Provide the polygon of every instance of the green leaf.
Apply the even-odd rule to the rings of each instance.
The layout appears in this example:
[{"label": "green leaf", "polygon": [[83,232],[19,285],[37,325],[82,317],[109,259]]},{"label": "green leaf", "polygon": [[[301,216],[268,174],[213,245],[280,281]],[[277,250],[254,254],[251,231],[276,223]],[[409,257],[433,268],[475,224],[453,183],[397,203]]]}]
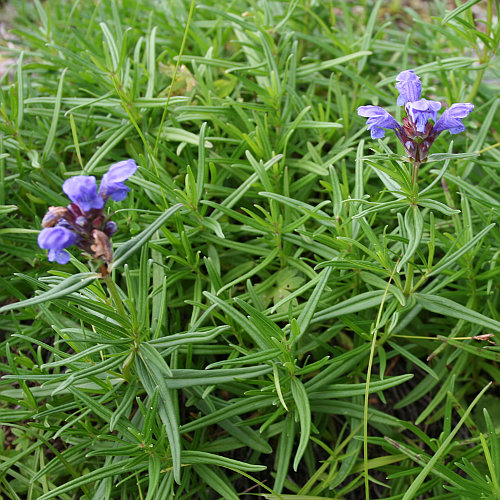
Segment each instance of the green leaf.
[{"label": "green leaf", "polygon": [[488,226],[484,228],[476,235],[472,238],[464,245],[459,249],[451,254],[445,256],[441,261],[436,264],[428,276],[434,275],[447,268],[456,261],[463,255],[476,245],[495,225],[494,222]]},{"label": "green leaf", "polygon": [[298,325],[300,329],[300,335],[294,338],[294,343],[307,331],[322,295],[332,270],[332,268],[328,267],[321,272],[321,278],[297,320]]},{"label": "green leaf", "polygon": [[193,421],[187,423],[181,426],[180,432],[184,433],[193,431],[197,429],[203,428],[219,422],[222,420],[227,419],[249,412],[253,411],[258,407],[263,407],[271,405],[276,398],[275,395],[260,395],[256,396],[249,396],[239,399],[233,400],[229,403],[225,404],[222,408],[216,410],[211,413],[201,417]]},{"label": "green leaf", "polygon": [[252,464],[206,452],[194,450],[184,450],[182,453],[182,462],[188,464],[205,464],[232,469],[250,472],[258,472],[266,469],[266,466],[262,465]]},{"label": "green leaf", "polygon": [[206,331],[194,332],[188,332],[180,334],[175,334],[164,337],[157,338],[149,341],[147,343],[152,346],[165,348],[180,345],[184,345],[207,342],[216,338],[220,334],[228,330],[229,326],[225,325],[213,328]]},{"label": "green leaf", "polygon": [[437,153],[429,155],[426,160],[426,163],[439,162],[447,160],[456,160],[476,157],[480,154],[476,152],[471,153],[460,153],[456,154],[450,153]]},{"label": "green leaf", "polygon": [[452,431],[444,441],[436,452],[414,480],[412,482],[410,486],[406,491],[402,499],[403,500],[410,500],[414,499],[418,490],[428,475],[433,469],[450,445],[453,439],[467,418],[474,407],[479,401],[483,394],[488,390],[492,383],[492,381],[485,386],[468,407],[460,420]]},{"label": "green leaf", "polygon": [[241,326],[257,345],[263,350],[270,349],[275,347],[270,340],[267,335],[262,332],[242,314],[229,304],[222,300],[218,297],[205,291],[204,295],[221,309],[232,319]]},{"label": "green leaf", "polygon": [[252,364],[258,362],[262,362],[276,359],[282,351],[277,348],[275,349],[271,349],[264,351],[260,351],[254,354],[243,356],[238,357],[233,359],[228,359],[212,363],[206,366],[206,370],[221,366],[229,366],[247,364]]},{"label": "green leaf", "polygon": [[394,342],[387,342],[392,348],[421,369],[425,372],[432,376],[435,380],[440,381],[440,377],[436,374],[434,370],[427,365],[416,356],[410,352],[408,349],[401,346]]},{"label": "green leaf", "polygon": [[198,464],[193,466],[196,471],[204,482],[212,488],[226,500],[240,500],[232,484],[228,482],[226,476],[216,472],[211,468],[201,464]]},{"label": "green leaf", "polygon": [[0,308],[0,313],[3,312],[15,309],[19,309],[27,307],[67,296],[74,292],[86,287],[98,278],[100,275],[96,273],[88,272],[86,273],[78,273],[64,279],[59,283],[48,290],[34,297],[19,302],[15,302],[6,305]]},{"label": "green leaf", "polygon": [[325,70],[328,70],[345,63],[353,59],[360,58],[371,55],[372,52],[364,50],[334,59],[326,61],[307,64],[303,64],[302,67],[298,68],[296,73],[298,78],[305,78],[314,73]]},{"label": "green leaf", "polygon": [[450,216],[460,213],[461,210],[453,209],[442,203],[435,200],[429,199],[419,199],[418,205],[433,210],[437,211],[445,215]]},{"label": "green leaf", "polygon": [[263,261],[256,265],[252,267],[252,269],[243,275],[236,278],[222,287],[222,288],[217,291],[217,295],[219,295],[224,291],[260,272],[268,267],[275,259],[279,253],[279,249],[275,248],[269,253]]},{"label": "green leaf", "polygon": [[328,361],[327,366],[322,371],[320,377],[315,377],[305,383],[308,393],[316,391],[339,378],[345,374],[351,372],[355,367],[360,365],[363,359],[367,357],[370,349],[370,345],[365,343]]},{"label": "green leaf", "polygon": [[[199,146],[200,144],[200,136],[188,131],[179,128],[169,127],[164,127],[162,131],[162,138],[167,141],[178,142],[183,142],[194,145]],[[210,142],[205,140],[203,146],[206,148],[212,148],[213,144]]]},{"label": "green leaf", "polygon": [[[353,384],[335,384],[322,386],[320,392],[309,392],[310,400],[345,398],[349,398],[358,395],[364,395],[366,392],[366,383]],[[382,380],[373,382],[371,380],[369,388],[370,394],[388,389],[395,386],[405,383],[414,377],[413,373],[391,377],[386,377]]]},{"label": "green leaf", "polygon": [[160,480],[161,470],[161,461],[159,455],[153,454],[149,457],[148,472],[148,487],[146,500],[155,500]]},{"label": "green leaf", "polygon": [[301,381],[294,377],[291,381],[291,389],[293,398],[295,402],[300,424],[300,438],[292,468],[296,471],[308,444],[311,430],[311,413],[308,396],[305,388]]},{"label": "green leaf", "polygon": [[235,302],[246,312],[259,331],[260,332],[267,337],[266,343],[272,344],[272,338],[279,340],[283,339],[285,336],[282,330],[271,320],[255,308],[240,299],[235,298]]},{"label": "green leaf", "polygon": [[69,68],[64,68],[60,76],[58,88],[54,105],[54,109],[52,118],[51,122],[51,126],[47,137],[42,155],[42,163],[45,164],[45,163],[53,151],[54,147],[54,142],[56,134],[62,100],[62,95],[65,75],[68,69]]},{"label": "green leaf", "polygon": [[180,203],[169,208],[149,226],[138,235],[132,238],[127,242],[119,247],[115,252],[113,261],[111,265],[112,269],[117,267],[126,261],[131,256],[145,245],[157,230],[174,214],[184,205]]},{"label": "green leaf", "polygon": [[500,322],[489,318],[481,314],[458,303],[444,297],[435,295],[419,293],[415,293],[414,295],[418,303],[428,310],[445,316],[449,316],[471,322],[500,333]]},{"label": "green leaf", "polygon": [[378,290],[374,290],[376,291],[364,292],[356,295],[335,305],[322,310],[315,313],[310,323],[316,323],[330,320],[337,317],[358,312],[370,308],[378,306],[382,301],[386,291]]},{"label": "green leaf", "polygon": [[480,2],[482,0],[469,0],[464,3],[460,5],[456,8],[444,16],[442,20],[441,19],[441,24],[444,25],[457,16],[470,8],[474,5]]},{"label": "green leaf", "polygon": [[117,475],[131,472],[142,469],[143,465],[134,458],[130,459],[126,459],[94,470],[77,478],[65,482],[60,486],[53,488],[48,492],[38,497],[38,500],[48,500],[52,498],[62,498],[61,495],[81,487],[84,485],[96,482],[106,478],[111,478]]},{"label": "green leaf", "polygon": [[404,219],[405,233],[409,241],[402,257],[397,266],[397,272],[411,259],[417,250],[420,244],[423,232],[424,224],[422,214],[416,205],[411,205],[405,214]]},{"label": "green leaf", "polygon": [[500,352],[492,346],[486,345],[481,345],[474,341],[472,341],[476,343],[471,343],[468,341],[460,341],[450,338],[445,337],[438,335],[437,337],[445,343],[452,346],[476,356],[495,361],[500,361]]},{"label": "green leaf", "polygon": [[19,208],[15,205],[0,205],[0,215],[4,215],[13,211],[19,210],[17,209]]},{"label": "green leaf", "polygon": [[181,478],[181,444],[179,432],[179,420],[177,406],[174,402],[174,393],[165,382],[165,372],[169,370],[164,361],[165,369],[158,368],[158,360],[159,356],[153,347],[145,344],[140,346],[139,354],[134,360],[139,379],[150,397],[153,398],[156,390],[159,391],[158,413],[164,425],[170,447],[170,454],[173,464],[173,472],[176,482],[180,484]]},{"label": "green leaf", "polygon": [[279,494],[282,490],[289,471],[290,462],[292,453],[295,435],[295,425],[294,416],[292,413],[288,413],[283,421],[281,422],[282,430],[279,434],[279,439],[276,454],[276,474],[274,486],[275,492]]},{"label": "green leaf", "polygon": [[201,370],[187,369],[171,369],[172,378],[164,377],[164,382],[167,387],[171,389],[178,389],[193,386],[197,386],[219,384],[233,382],[237,379],[256,378],[272,371],[272,366],[258,366],[251,367],[224,369]]}]

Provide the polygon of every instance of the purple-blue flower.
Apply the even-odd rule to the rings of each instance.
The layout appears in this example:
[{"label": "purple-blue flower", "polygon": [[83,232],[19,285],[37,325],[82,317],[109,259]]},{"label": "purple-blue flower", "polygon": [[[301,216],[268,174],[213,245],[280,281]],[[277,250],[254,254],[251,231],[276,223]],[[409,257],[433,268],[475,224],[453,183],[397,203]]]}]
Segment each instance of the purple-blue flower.
[{"label": "purple-blue flower", "polygon": [[66,207],[50,207],[42,222],[43,229],[38,236],[38,243],[41,248],[49,250],[49,261],[56,261],[62,265],[69,261],[70,255],[63,249],[74,244],[92,259],[98,261],[104,261],[104,265],[101,269],[106,269],[105,264],[111,262],[113,254],[110,238],[117,230],[117,224],[110,220],[110,216],[105,214],[104,207],[109,197],[118,202],[125,198],[130,189],[123,183],[138,169],[134,160],[129,159],[112,165],[102,179],[99,190],[94,176],[75,176],[66,180],[63,185],[63,190],[72,202]]},{"label": "purple-blue flower", "polygon": [[368,105],[358,107],[357,112],[359,116],[367,117],[367,129],[370,130],[372,139],[383,138],[385,134],[384,128],[389,129],[400,129],[401,127],[399,124],[389,113],[379,106]]},{"label": "purple-blue flower", "polygon": [[437,119],[437,111],[442,107],[440,102],[428,100],[424,98],[414,102],[408,102],[405,107],[408,114],[414,122],[418,132],[424,133],[429,119],[436,123]]},{"label": "purple-blue flower", "polygon": [[66,180],[63,185],[62,188],[64,192],[74,204],[80,208],[82,212],[88,212],[92,209],[101,210],[104,206],[104,199],[98,194],[96,180],[94,176],[75,176]]},{"label": "purple-blue flower", "polygon": [[396,78],[397,82],[395,86],[400,93],[397,100],[397,104],[401,106],[405,105],[408,102],[412,102],[420,100],[421,91],[421,87],[420,78],[415,74],[413,70],[407,70],[398,74]]},{"label": "purple-blue flower", "polygon": [[418,163],[426,159],[429,150],[435,140],[442,131],[449,130],[452,135],[466,130],[461,120],[469,115],[474,107],[471,103],[460,103],[454,104],[437,119],[437,114],[441,107],[441,102],[421,98],[421,86],[420,79],[411,69],[398,73],[396,87],[400,94],[397,100],[397,104],[405,107],[407,116],[402,118],[402,126],[387,112],[379,106],[362,106],[357,109],[358,115],[368,117],[367,126],[373,139],[381,138],[385,136],[384,128],[394,129],[396,135],[404,147],[408,156]]},{"label": "purple-blue flower", "polygon": [[137,169],[137,165],[133,159],[122,161],[111,166],[107,173],[103,176],[99,190],[99,194],[106,200],[109,196],[115,201],[119,201],[124,200],[130,190],[123,182],[133,175]]},{"label": "purple-blue flower", "polygon": [[433,132],[439,133],[445,130],[449,130],[451,134],[456,134],[465,131],[465,127],[460,119],[462,119],[468,116],[475,106],[470,103],[457,103],[452,105],[449,109],[445,110],[433,128]]},{"label": "purple-blue flower", "polygon": [[44,228],[38,235],[38,244],[40,248],[49,250],[48,259],[51,262],[55,261],[61,264],[66,264],[70,258],[70,254],[63,249],[76,243],[77,239],[77,235],[71,231],[61,226]]}]

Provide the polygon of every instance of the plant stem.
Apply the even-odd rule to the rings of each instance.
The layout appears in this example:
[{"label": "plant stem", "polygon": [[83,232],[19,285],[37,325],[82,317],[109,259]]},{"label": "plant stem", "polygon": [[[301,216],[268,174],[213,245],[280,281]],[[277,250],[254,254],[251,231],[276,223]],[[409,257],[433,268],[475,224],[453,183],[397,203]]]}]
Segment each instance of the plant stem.
[{"label": "plant stem", "polygon": [[477,71],[476,79],[475,80],[472,88],[469,94],[466,99],[467,103],[473,100],[477,93],[479,89],[480,83],[481,85],[482,80],[485,70],[485,68],[484,68]]},{"label": "plant stem", "polygon": [[375,348],[377,344],[377,335],[382,316],[382,312],[389,289],[389,285],[393,279],[398,264],[397,262],[388,281],[379,309],[375,325],[371,332],[372,338],[369,360],[367,369],[365,394],[364,401],[363,432],[363,451],[364,473],[365,495],[365,500],[369,500],[370,494],[369,496],[368,459],[368,414],[369,398],[371,374],[375,352]]},{"label": "plant stem", "polygon": [[415,160],[412,164],[412,185],[414,189],[414,194],[415,198],[417,197],[418,193],[418,176],[419,168],[421,164],[421,162],[417,160]]},{"label": "plant stem", "polygon": [[109,293],[110,297],[112,301],[115,306],[117,313],[121,316],[126,316],[127,314],[122,300],[120,296],[118,288],[112,278],[110,274],[109,274],[104,277]]},{"label": "plant stem", "polygon": [[412,288],[413,282],[414,266],[412,262],[408,262],[408,271],[406,277],[406,281],[403,293],[408,294],[406,295],[410,294]]}]

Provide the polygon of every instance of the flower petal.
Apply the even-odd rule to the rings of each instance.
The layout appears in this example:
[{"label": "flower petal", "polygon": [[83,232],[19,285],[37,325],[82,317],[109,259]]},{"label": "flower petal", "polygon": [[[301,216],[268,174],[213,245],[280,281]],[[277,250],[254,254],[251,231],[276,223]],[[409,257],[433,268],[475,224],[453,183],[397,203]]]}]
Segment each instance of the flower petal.
[{"label": "flower petal", "polygon": [[119,201],[124,200],[130,190],[123,182],[133,175],[137,169],[136,162],[132,159],[119,162],[111,166],[107,173],[103,176],[99,190],[99,194],[105,199],[110,197],[115,201]]},{"label": "flower petal", "polygon": [[382,138],[386,135],[383,129],[400,129],[401,127],[397,121],[385,110],[378,106],[369,105],[358,107],[357,112],[359,116],[368,117],[367,124],[367,129],[370,130],[372,139]]},{"label": "flower petal", "polygon": [[96,180],[94,176],[74,176],[65,181],[62,188],[64,192],[75,205],[78,205],[83,212],[87,212],[93,209],[101,209],[104,205],[104,200],[98,194]]},{"label": "flower petal", "polygon": [[64,227],[57,226],[55,227],[45,228],[38,234],[38,244],[40,248],[49,250],[48,259],[50,261],[55,261],[61,264],[67,263],[71,256],[65,251],[63,249],[76,243],[77,239],[77,235]]},{"label": "flower petal", "polygon": [[454,103],[451,107],[444,111],[444,112],[434,126],[433,131],[439,133],[445,130],[449,130],[453,134],[459,133],[465,131],[465,127],[461,120],[469,115],[474,108],[474,105],[470,103]]},{"label": "flower petal", "polygon": [[132,159],[128,159],[114,164],[110,167],[107,173],[103,177],[103,181],[106,177],[107,182],[121,182],[126,180],[136,172],[137,168],[136,162]]},{"label": "flower petal", "polygon": [[48,260],[51,262],[55,261],[60,264],[64,264],[63,265],[68,263],[70,259],[70,255],[67,251],[63,250],[58,251],[58,252],[54,250],[50,250],[48,256]]},{"label": "flower petal", "polygon": [[435,122],[437,121],[437,112],[441,107],[441,103],[437,101],[432,101],[425,99],[421,99],[414,102],[408,102],[405,107],[408,114],[416,126],[417,131],[423,133],[425,130],[428,120],[431,119]]},{"label": "flower petal", "polygon": [[406,104],[408,102],[412,102],[420,100],[421,91],[422,85],[421,87],[420,79],[414,72],[413,70],[407,70],[398,74],[396,78],[397,82],[395,86],[400,93],[396,103],[401,106]]}]

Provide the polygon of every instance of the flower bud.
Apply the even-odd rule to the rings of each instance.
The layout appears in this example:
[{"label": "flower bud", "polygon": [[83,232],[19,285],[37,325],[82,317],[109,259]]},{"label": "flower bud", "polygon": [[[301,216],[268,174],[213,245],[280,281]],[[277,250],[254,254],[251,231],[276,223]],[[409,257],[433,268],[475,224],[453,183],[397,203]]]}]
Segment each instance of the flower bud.
[{"label": "flower bud", "polygon": [[61,218],[68,218],[68,211],[66,207],[60,207],[62,206],[55,207],[51,206],[46,214],[43,218],[41,224],[43,228],[47,228],[55,226]]}]

